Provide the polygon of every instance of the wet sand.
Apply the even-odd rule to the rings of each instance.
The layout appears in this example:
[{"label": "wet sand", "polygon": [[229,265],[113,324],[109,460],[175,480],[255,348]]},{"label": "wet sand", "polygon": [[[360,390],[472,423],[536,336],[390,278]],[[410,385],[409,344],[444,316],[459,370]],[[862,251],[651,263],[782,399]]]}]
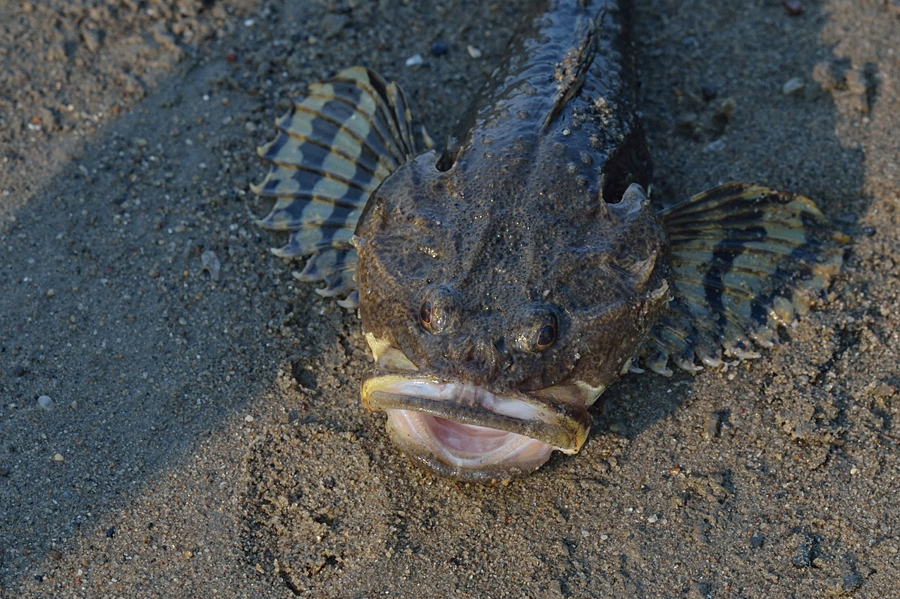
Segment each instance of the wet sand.
[{"label": "wet sand", "polygon": [[[254,148],[274,136],[272,122],[309,83],[356,63],[369,66],[404,86],[417,119],[437,141],[445,139],[501,56],[525,3],[391,2],[127,2],[111,5],[50,1],[0,4],[0,524],[0,597],[740,597],[890,597],[898,587],[900,436],[892,424],[900,408],[897,334],[900,250],[900,10],[896,2],[836,0],[802,3],[803,13],[792,17],[780,2],[637,1],[636,19],[642,87],[640,107],[655,166],[653,197],[666,204],[727,180],[749,180],[806,194],[853,240],[842,274],[816,308],[762,358],[691,376],[628,375],[606,393],[588,444],[577,457],[557,456],[533,476],[504,485],[461,485],[422,473],[394,450],[384,432],[383,417],[363,411],[357,385],[370,360],[355,317],[291,278],[294,268],[267,252],[284,241],[252,225],[263,210],[248,189],[265,174]],[[434,41],[446,43],[447,54],[431,54]],[[405,66],[418,53],[425,64]]]}]

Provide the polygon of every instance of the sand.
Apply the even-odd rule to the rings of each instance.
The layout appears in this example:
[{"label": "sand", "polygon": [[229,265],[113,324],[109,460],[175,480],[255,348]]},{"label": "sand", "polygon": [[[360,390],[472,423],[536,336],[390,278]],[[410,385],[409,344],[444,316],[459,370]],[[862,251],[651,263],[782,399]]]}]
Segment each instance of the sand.
[{"label": "sand", "polygon": [[[383,417],[362,410],[357,386],[370,361],[355,317],[291,278],[295,268],[267,252],[284,240],[252,225],[264,209],[248,190],[266,172],[254,149],[274,135],[273,121],[308,84],[356,63],[371,66],[406,89],[418,124],[443,141],[498,62],[525,3],[411,0],[407,2],[130,1],[111,3],[49,1],[0,5],[0,597],[788,597],[896,597],[900,540],[900,434],[892,427],[900,409],[897,329],[900,251],[900,9],[896,1],[806,0],[797,16],[775,0],[742,2],[639,0],[636,17],[642,85],[640,107],[655,164],[653,196],[664,205],[727,180],[750,180],[813,197],[834,225],[854,237],[842,274],[807,317],[762,358],[691,376],[628,375],[606,393],[589,441],[578,457],[557,456],[535,475],[504,485],[461,485],[420,472],[392,447],[383,430]],[[446,54],[431,53],[435,40],[446,44]],[[405,65],[417,53],[423,65]]]}]

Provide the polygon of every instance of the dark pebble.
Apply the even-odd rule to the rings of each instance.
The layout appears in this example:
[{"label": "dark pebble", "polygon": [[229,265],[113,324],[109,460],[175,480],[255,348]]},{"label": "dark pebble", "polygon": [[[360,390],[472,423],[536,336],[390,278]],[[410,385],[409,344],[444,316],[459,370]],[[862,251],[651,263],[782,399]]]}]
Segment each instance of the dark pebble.
[{"label": "dark pebble", "polygon": [[448,53],[449,49],[447,45],[441,41],[436,41],[432,43],[430,50],[432,55],[437,56],[441,56]]},{"label": "dark pebble", "polygon": [[796,16],[802,14],[803,10],[802,4],[801,0],[782,0],[782,3],[789,15]]},{"label": "dark pebble", "polygon": [[43,576],[39,574],[37,575],[35,575],[34,578],[37,582],[43,582]]},{"label": "dark pebble", "polygon": [[8,476],[11,472],[11,470],[7,467],[0,467],[0,477],[4,477]]},{"label": "dark pebble", "polygon": [[854,591],[858,589],[862,586],[862,578],[860,574],[856,573],[852,573],[842,576],[842,590],[846,592]]},{"label": "dark pebble", "polygon": [[811,565],[812,561],[812,551],[810,547],[804,544],[799,546],[793,557],[792,563],[796,567],[807,567]]},{"label": "dark pebble", "polygon": [[25,375],[26,374],[26,370],[21,366],[16,366],[13,370],[14,375],[17,377],[21,377]]},{"label": "dark pebble", "polygon": [[762,546],[764,542],[764,537],[757,535],[753,535],[750,539],[750,545],[754,548],[758,548]]},{"label": "dark pebble", "polygon": [[872,226],[867,226],[862,229],[863,234],[869,237],[874,236],[876,232],[876,228]]},{"label": "dark pebble", "polygon": [[713,86],[703,85],[701,88],[701,93],[704,101],[709,101],[716,98],[718,94],[717,90]]},{"label": "dark pebble", "polygon": [[107,538],[113,538],[115,534],[115,529],[114,527],[110,527],[110,528],[106,530],[106,534]]}]

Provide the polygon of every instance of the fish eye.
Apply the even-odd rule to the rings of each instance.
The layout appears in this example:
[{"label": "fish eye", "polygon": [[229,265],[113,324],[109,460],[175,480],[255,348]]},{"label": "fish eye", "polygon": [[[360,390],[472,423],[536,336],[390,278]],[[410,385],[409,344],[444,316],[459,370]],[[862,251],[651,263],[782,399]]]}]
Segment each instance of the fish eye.
[{"label": "fish eye", "polygon": [[558,326],[556,316],[551,313],[546,320],[538,328],[534,338],[534,348],[539,351],[544,351],[550,348],[556,341],[558,333]]},{"label": "fish eye", "polygon": [[449,289],[442,286],[428,290],[425,295],[420,306],[418,314],[420,326],[428,332],[435,335],[441,334],[451,327],[454,321],[456,303],[454,293]]},{"label": "fish eye", "polygon": [[430,298],[426,298],[423,302],[420,308],[419,315],[420,322],[423,327],[427,329],[430,329],[433,319],[433,306]]},{"label": "fish eye", "polygon": [[520,350],[530,353],[539,353],[550,349],[557,342],[559,335],[559,324],[557,312],[552,306],[541,304],[531,304],[519,321],[523,324],[517,339],[517,344]]}]

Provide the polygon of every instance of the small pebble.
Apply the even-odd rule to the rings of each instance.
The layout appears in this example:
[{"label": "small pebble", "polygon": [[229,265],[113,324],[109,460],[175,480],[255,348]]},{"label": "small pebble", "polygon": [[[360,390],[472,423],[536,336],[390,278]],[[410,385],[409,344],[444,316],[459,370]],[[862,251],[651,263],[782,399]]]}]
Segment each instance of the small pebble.
[{"label": "small pebble", "polygon": [[40,407],[48,411],[53,410],[54,403],[49,395],[41,395],[38,399],[38,403]]},{"label": "small pebble", "polygon": [[58,452],[53,455],[52,460],[56,462],[64,462],[64,457]]},{"label": "small pebble", "polygon": [[51,289],[46,292],[47,297],[54,297],[56,293],[54,289]]},{"label": "small pebble", "polygon": [[25,375],[26,374],[26,370],[20,365],[18,365],[14,367],[13,372],[16,377],[21,377]]},{"label": "small pebble", "polygon": [[467,47],[467,51],[471,58],[476,59],[481,58],[483,54],[481,50],[473,46],[469,45]]},{"label": "small pebble", "polygon": [[649,523],[653,524],[657,522],[659,519],[659,517],[655,514],[654,514],[647,518]]},{"label": "small pebble", "polygon": [[8,476],[12,472],[9,468],[4,466],[0,466],[0,477],[4,477]]},{"label": "small pebble", "polygon": [[113,538],[115,534],[115,528],[111,527],[105,531],[107,532],[105,533],[107,538]]},{"label": "small pebble", "polygon": [[716,98],[718,94],[718,91],[714,87],[706,85],[702,85],[700,89],[701,89],[701,95],[705,101],[709,101]]},{"label": "small pebble", "polygon": [[782,0],[782,4],[790,16],[796,16],[802,14],[803,10],[802,4],[801,0]]},{"label": "small pebble", "polygon": [[782,87],[782,91],[784,95],[791,95],[797,93],[805,88],[805,84],[802,79],[798,77],[794,77],[785,82]]},{"label": "small pebble", "polygon": [[449,50],[447,44],[441,41],[436,41],[431,44],[430,51],[432,55],[437,56],[441,56],[447,54]]},{"label": "small pebble", "polygon": [[254,421],[254,417],[251,415],[246,415],[244,419],[246,423],[247,422],[250,423]]},{"label": "small pebble", "polygon": [[762,546],[764,542],[764,537],[757,535],[753,535],[750,539],[750,545],[754,548],[758,548]]},{"label": "small pebble", "polygon": [[718,152],[722,151],[726,147],[726,143],[722,139],[718,139],[706,145],[702,150],[702,152],[707,153]]},{"label": "small pebble", "polygon": [[210,250],[206,250],[201,255],[202,269],[208,271],[210,275],[210,279],[216,282],[219,278],[220,272],[220,263],[214,251]]},{"label": "small pebble", "polygon": [[405,64],[408,68],[409,67],[421,66],[424,62],[422,55],[418,53],[406,59]]}]

